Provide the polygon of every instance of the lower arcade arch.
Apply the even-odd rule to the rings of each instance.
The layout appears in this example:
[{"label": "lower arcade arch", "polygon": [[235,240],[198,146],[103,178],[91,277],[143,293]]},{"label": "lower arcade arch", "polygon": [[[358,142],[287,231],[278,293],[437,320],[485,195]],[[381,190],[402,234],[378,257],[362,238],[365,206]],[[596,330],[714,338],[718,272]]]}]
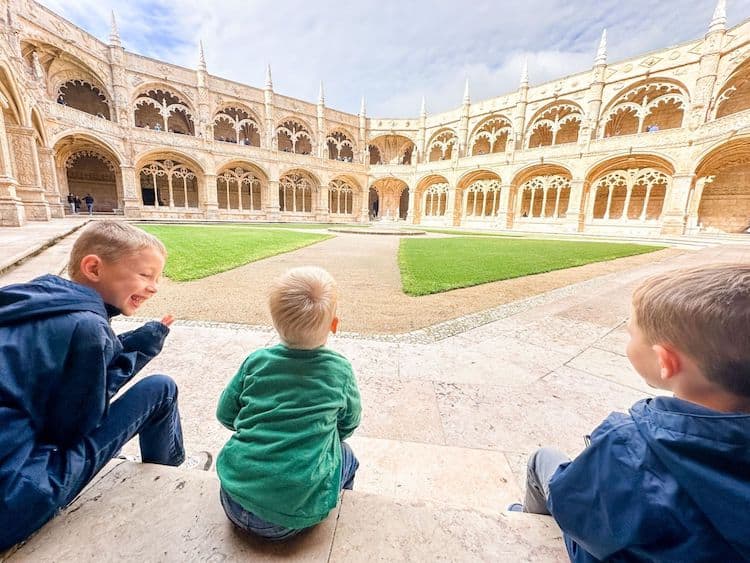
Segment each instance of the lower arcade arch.
[{"label": "lower arcade arch", "polygon": [[291,213],[309,215],[316,211],[316,199],[319,193],[319,184],[313,176],[301,170],[292,170],[280,177],[279,184],[279,208],[282,213]]},{"label": "lower arcade arch", "polygon": [[409,189],[407,184],[402,180],[395,178],[384,178],[378,180],[373,183],[370,189],[370,211],[373,217],[385,220],[404,220],[408,217],[409,195]]},{"label": "lower arcade arch", "polygon": [[246,212],[261,211],[265,206],[264,195],[267,184],[265,177],[261,172],[249,165],[239,163],[224,168],[217,176],[217,205],[220,210]]},{"label": "lower arcade arch", "polygon": [[461,223],[494,222],[500,213],[502,192],[501,178],[493,172],[480,170],[466,175],[458,182],[457,191],[457,197],[460,197],[460,217]]},{"label": "lower arcade arch", "polygon": [[441,175],[428,175],[417,182],[414,196],[414,223],[435,224],[452,224],[453,218],[453,212],[450,208],[449,199],[451,199],[451,188],[447,179]]},{"label": "lower arcade arch", "polygon": [[743,138],[726,143],[712,150],[700,163],[696,169],[695,179],[688,203],[687,232],[702,232],[743,233],[750,231],[750,138]]},{"label": "lower arcade arch", "polygon": [[144,162],[139,169],[140,192],[143,206],[158,208],[163,207],[174,208],[197,209],[199,205],[199,193],[198,176],[193,166],[176,157],[168,157],[166,158],[153,158]]},{"label": "lower arcade arch", "polygon": [[346,177],[338,177],[330,181],[328,185],[328,213],[334,216],[352,216],[360,206],[361,190],[357,184],[352,180]]}]

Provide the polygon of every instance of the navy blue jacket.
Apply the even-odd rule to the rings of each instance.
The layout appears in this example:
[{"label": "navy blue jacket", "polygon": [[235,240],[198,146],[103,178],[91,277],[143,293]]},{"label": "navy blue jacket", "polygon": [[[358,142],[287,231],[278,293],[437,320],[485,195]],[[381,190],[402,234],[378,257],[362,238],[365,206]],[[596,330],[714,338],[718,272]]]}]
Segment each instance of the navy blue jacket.
[{"label": "navy blue jacket", "polygon": [[27,283],[0,288],[0,549],[18,541],[32,522],[40,525],[50,517],[70,491],[68,487],[74,476],[82,474],[85,461],[86,436],[96,428],[107,414],[110,398],[161,350],[168,328],[161,323],[151,322],[134,331],[116,337],[109,324],[108,307],[97,292],[82,285],[54,276],[44,276]]},{"label": "navy blue jacket", "polygon": [[562,529],[571,560],[577,562],[597,561],[726,562],[750,560],[750,415],[721,413],[675,398],[659,397],[638,402],[630,410],[630,414],[613,413],[592,433],[590,445],[575,460],[560,467],[551,479],[548,508]]}]

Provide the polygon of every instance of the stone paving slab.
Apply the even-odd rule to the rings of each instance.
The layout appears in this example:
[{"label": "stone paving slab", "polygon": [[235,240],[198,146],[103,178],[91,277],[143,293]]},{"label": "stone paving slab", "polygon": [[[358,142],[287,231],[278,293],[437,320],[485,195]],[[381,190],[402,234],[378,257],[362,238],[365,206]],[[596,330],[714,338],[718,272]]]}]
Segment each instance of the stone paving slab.
[{"label": "stone paving slab", "polygon": [[[41,251],[54,242],[85,225],[90,219],[85,216],[54,220],[49,222],[36,222],[30,223],[23,227],[0,227],[0,274],[12,267],[18,262]],[[0,279],[0,285],[5,285],[4,280]]]},{"label": "stone paving slab", "polygon": [[530,561],[549,562],[566,560],[560,530],[550,517],[506,513],[490,514],[420,501],[402,501],[354,492],[344,492],[340,503],[323,523],[295,539],[280,545],[254,539],[237,531],[225,516],[219,502],[219,483],[214,474],[139,463],[122,462],[109,464],[103,475],[58,516],[2,561],[10,563],[73,561],[153,561],[168,562],[275,561],[280,560],[300,562],[403,561]]}]

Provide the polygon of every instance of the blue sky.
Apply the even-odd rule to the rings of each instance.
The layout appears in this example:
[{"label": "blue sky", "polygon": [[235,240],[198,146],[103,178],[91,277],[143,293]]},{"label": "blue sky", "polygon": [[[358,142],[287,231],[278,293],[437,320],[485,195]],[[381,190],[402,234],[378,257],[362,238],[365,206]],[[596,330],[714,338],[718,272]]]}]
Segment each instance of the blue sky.
[{"label": "blue sky", "polygon": [[[417,116],[423,94],[430,114],[460,106],[466,77],[470,82],[473,101],[505,94],[517,88],[522,61],[528,57],[530,81],[533,85],[591,68],[602,29],[607,28],[609,62],[615,61],[704,36],[715,7],[715,0],[474,0],[462,8],[457,0],[356,2],[285,0],[183,0],[173,3],[138,0],[45,0],[41,3],[106,42],[109,33],[110,11],[115,10],[123,44],[127,50],[188,67],[198,64],[198,40],[203,39],[209,73],[257,87],[263,87],[266,63],[272,65],[274,88],[280,94],[316,102],[321,79],[324,83],[327,106],[356,114],[362,94],[366,96],[368,115],[382,117]],[[734,26],[750,16],[750,0],[727,0],[728,26]]]}]

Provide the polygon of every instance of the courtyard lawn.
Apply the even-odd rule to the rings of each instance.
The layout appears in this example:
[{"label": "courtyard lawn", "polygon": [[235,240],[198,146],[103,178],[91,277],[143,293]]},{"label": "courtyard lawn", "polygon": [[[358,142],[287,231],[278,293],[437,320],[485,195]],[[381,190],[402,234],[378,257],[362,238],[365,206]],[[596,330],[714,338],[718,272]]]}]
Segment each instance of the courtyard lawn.
[{"label": "courtyard lawn", "polygon": [[398,257],[404,294],[415,296],[424,295],[501,280],[514,278],[655,251],[664,247],[632,244],[547,240],[464,237],[449,238],[411,239],[401,241]]},{"label": "courtyard lawn", "polygon": [[139,225],[142,229],[158,237],[166,245],[169,255],[164,274],[173,281],[188,281],[202,278],[238,267],[251,262],[300,248],[330,238],[330,235],[326,235],[274,229],[250,229],[237,226]]}]

